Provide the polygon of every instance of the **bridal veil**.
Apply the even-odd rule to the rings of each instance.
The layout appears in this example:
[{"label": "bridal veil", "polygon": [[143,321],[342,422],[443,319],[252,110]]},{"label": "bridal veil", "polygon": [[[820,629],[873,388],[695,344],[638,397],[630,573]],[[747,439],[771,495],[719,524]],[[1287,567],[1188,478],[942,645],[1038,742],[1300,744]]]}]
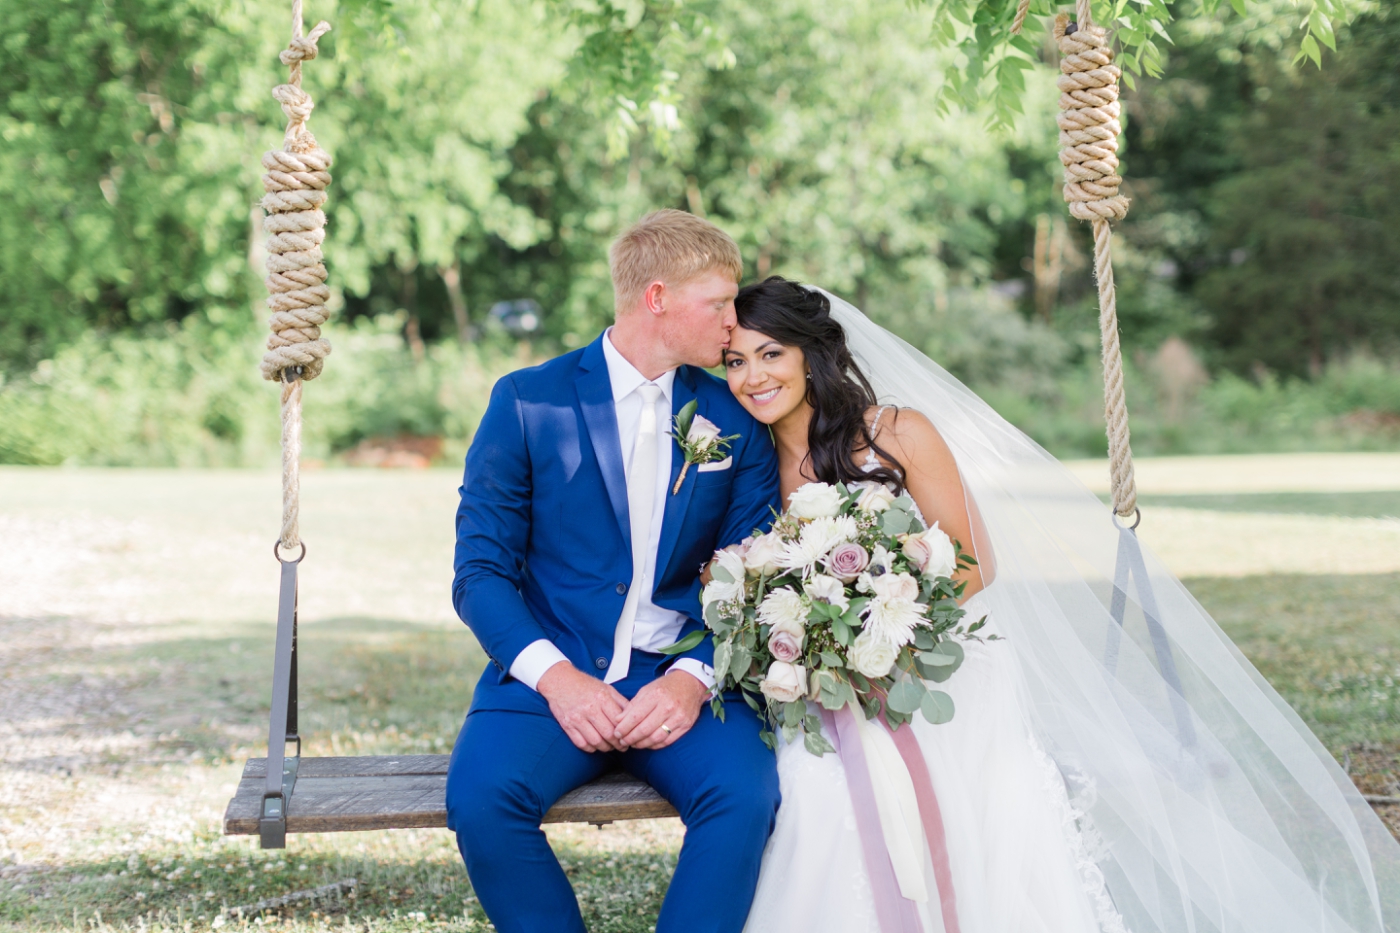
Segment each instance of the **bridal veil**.
[{"label": "bridal veil", "polygon": [[957,459],[974,514],[975,553],[996,572],[984,603],[1015,646],[1022,703],[1036,738],[1056,763],[1114,903],[1132,932],[1375,933],[1400,928],[1400,848],[1327,751],[1183,586],[1067,469],[934,362],[833,294],[826,293],[856,358],[881,399],[921,411],[936,425]]}]

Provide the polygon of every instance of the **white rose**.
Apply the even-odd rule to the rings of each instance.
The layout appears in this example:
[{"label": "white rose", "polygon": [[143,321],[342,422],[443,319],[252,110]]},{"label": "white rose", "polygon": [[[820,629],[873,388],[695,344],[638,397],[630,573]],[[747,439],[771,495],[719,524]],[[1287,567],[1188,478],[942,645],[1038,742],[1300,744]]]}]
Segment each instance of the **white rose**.
[{"label": "white rose", "polygon": [[686,438],[687,442],[695,446],[699,451],[703,452],[713,445],[721,435],[719,427],[701,415],[696,414],[693,418]]},{"label": "white rose", "polygon": [[809,483],[800,487],[789,496],[789,513],[799,519],[811,519],[836,516],[840,513],[844,500],[837,487],[824,483]]},{"label": "white rose", "polygon": [[764,678],[760,683],[760,690],[767,697],[782,703],[791,702],[801,699],[806,694],[807,679],[805,670],[802,666],[780,661],[773,661]]},{"label": "white rose", "polygon": [[907,573],[888,573],[872,577],[870,583],[871,591],[878,597],[885,599],[903,599],[914,600],[918,597],[920,590],[918,582],[913,576]]},{"label": "white rose", "polygon": [[766,596],[758,609],[758,618],[760,623],[768,625],[774,629],[788,631],[795,635],[803,634],[810,609],[801,596],[789,587],[783,587],[772,591]]},{"label": "white rose", "polygon": [[823,574],[814,574],[804,585],[804,591],[808,597],[815,601],[819,600],[837,607],[844,613],[849,606],[849,599],[840,580]]},{"label": "white rose", "polygon": [[784,551],[784,544],[777,534],[769,533],[754,537],[744,558],[745,567],[752,572],[763,574],[773,574],[782,569],[779,560]]},{"label": "white rose", "polygon": [[893,503],[896,497],[884,484],[872,482],[864,482],[857,485],[863,489],[856,503],[856,507],[865,512],[873,514],[880,513],[888,509]]},{"label": "white rose", "polygon": [[848,655],[848,659],[858,672],[869,678],[878,678],[888,675],[895,663],[897,656],[897,649],[888,642],[867,631],[863,631],[856,637]]},{"label": "white rose", "polygon": [[935,524],[930,528],[920,533],[907,535],[903,538],[902,551],[919,570],[923,575],[937,577],[951,577],[957,570],[956,551],[950,537]]}]

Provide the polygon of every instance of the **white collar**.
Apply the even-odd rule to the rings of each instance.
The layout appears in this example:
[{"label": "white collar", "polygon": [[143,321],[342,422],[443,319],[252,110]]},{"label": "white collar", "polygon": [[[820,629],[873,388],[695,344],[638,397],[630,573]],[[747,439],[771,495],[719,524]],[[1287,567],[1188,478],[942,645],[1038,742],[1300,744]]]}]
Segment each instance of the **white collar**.
[{"label": "white collar", "polygon": [[650,382],[661,388],[666,400],[671,402],[676,369],[669,370],[654,380],[647,380],[621,353],[610,340],[611,327],[604,334],[602,344],[609,375],[614,402],[621,401],[641,386]]}]

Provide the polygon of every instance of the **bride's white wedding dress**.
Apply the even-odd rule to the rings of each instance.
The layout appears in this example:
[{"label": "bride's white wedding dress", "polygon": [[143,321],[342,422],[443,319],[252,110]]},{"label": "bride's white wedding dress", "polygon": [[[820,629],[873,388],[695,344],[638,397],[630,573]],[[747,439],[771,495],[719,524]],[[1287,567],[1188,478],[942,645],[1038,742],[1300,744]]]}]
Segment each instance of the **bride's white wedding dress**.
[{"label": "bride's white wedding dress", "polygon": [[[936,686],[953,697],[957,711],[951,722],[934,726],[917,716],[910,725],[925,758],[942,814],[960,928],[963,933],[1121,933],[1125,928],[1106,891],[1103,875],[1089,853],[1098,841],[1079,825],[1091,786],[1067,787],[1056,767],[1032,737],[1015,688],[1016,646],[1009,640],[965,643],[966,661],[948,681]],[[845,772],[836,753],[818,757],[806,751],[800,738],[777,749],[782,802],[765,857],[745,933],[886,933],[879,925]],[[924,870],[930,898],[917,909],[926,931],[944,931],[932,863],[925,857]],[[980,592],[965,603],[969,619],[979,619],[989,610]],[[994,617],[988,616],[985,634],[1000,633]]]},{"label": "bride's white wedding dress", "polygon": [[[1088,853],[1093,836],[1057,768],[1033,737],[1017,687],[1015,648],[998,627],[981,592],[963,604],[969,621],[987,618],[981,635],[997,639],[964,643],[965,661],[951,679],[936,686],[953,698],[957,713],[949,724],[933,725],[917,715],[910,725],[925,759],[942,816],[960,933],[1124,933],[1124,926],[1107,893],[1103,875]],[[890,933],[880,928],[843,762],[834,752],[817,758],[800,741],[781,742],[777,754],[782,803],[764,859],[745,933],[838,933]],[[945,931],[934,868],[923,846],[926,900],[915,908],[926,932]],[[1073,790],[1081,799],[1094,789],[1082,785]],[[887,409],[881,408],[872,424],[875,431]],[[871,453],[867,468],[879,465]]]},{"label": "bride's white wedding dress", "polygon": [[[1400,848],[1332,757],[1180,583],[1068,470],[932,361],[835,296],[825,292],[854,356],[882,400],[918,410],[933,422],[957,460],[973,516],[973,551],[996,579],[965,606],[1005,640],[965,643],[966,661],[940,688],[954,697],[955,718],[937,727],[916,716],[911,726],[938,800],[960,933],[1376,933],[1400,929]],[[912,916],[881,927],[842,758],[809,754],[800,741],[778,748],[782,801],[746,929],[750,933],[896,933]],[[946,931],[933,865],[923,846],[925,902],[916,904],[923,931]],[[904,872],[898,890],[918,893],[917,873]]]}]

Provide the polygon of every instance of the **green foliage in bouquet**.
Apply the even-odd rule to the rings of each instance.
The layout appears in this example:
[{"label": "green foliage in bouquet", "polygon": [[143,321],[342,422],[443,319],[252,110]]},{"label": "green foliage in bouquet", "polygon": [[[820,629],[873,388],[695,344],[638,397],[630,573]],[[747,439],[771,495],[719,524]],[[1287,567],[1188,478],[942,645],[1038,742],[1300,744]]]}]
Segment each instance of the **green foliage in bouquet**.
[{"label": "green foliage in bouquet", "polygon": [[[718,686],[711,709],[723,718],[723,693],[734,690],[765,719],[764,742],[774,748],[779,729],[787,742],[803,732],[805,748],[817,756],[833,750],[807,700],[831,712],[855,704],[871,719],[881,716],[895,729],[921,714],[931,724],[945,723],[955,715],[951,696],[929,685],[948,681],[964,660],[961,640],[978,640],[985,618],[964,627],[964,611],[957,603],[967,585],[952,578],[977,562],[937,527],[926,528],[911,498],[874,483],[836,484],[811,483],[797,490],[771,530],[718,553],[702,596],[704,622],[715,639],[714,666]],[[688,638],[690,648],[706,636],[697,632]]]}]

